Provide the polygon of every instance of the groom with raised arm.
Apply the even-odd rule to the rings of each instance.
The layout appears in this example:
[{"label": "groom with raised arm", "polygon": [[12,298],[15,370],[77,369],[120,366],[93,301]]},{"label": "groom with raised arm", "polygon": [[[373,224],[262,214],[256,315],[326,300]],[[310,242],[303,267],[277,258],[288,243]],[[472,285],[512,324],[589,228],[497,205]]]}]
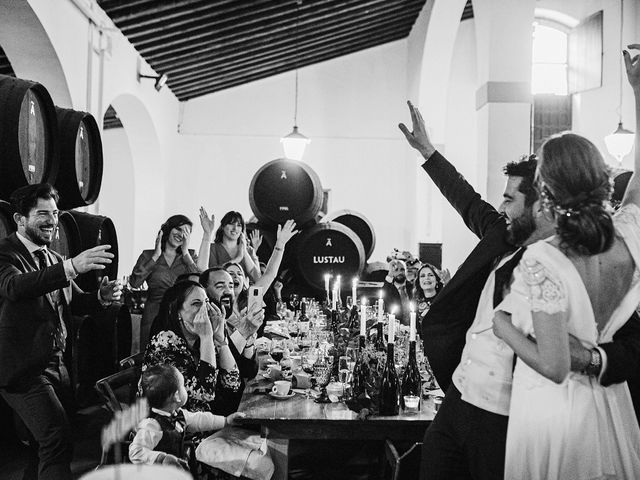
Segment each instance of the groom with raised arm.
[{"label": "groom with raised arm", "polygon": [[[479,237],[480,241],[436,298],[422,323],[425,351],[438,382],[446,392],[445,399],[437,415],[425,434],[420,479],[503,479],[506,437],[514,358],[513,351],[493,333],[493,309],[501,301],[511,282],[511,275],[527,245],[555,234],[553,225],[542,213],[534,185],[534,177],[537,163],[534,157],[509,164],[504,169],[507,179],[502,202],[498,210],[483,200],[461,175],[432,145],[419,110],[409,103],[413,127],[412,132],[403,124],[398,125],[411,146],[420,152],[425,160],[422,166],[471,231]],[[640,320],[635,314],[614,337],[613,342],[588,351],[576,340],[571,341],[571,369],[596,376],[603,385],[624,381],[634,376],[640,364]]]}]

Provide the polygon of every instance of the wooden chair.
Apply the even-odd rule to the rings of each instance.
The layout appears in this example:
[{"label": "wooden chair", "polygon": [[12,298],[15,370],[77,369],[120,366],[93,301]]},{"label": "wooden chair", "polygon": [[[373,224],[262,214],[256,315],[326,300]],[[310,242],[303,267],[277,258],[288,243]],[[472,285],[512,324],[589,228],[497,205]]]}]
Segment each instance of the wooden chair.
[{"label": "wooden chair", "polygon": [[129,367],[140,367],[144,358],[144,352],[140,352],[135,354],[134,354],[124,358],[119,361],[119,367],[121,371]]},{"label": "wooden chair", "polygon": [[[422,442],[416,442],[407,449],[403,454],[399,454],[398,450],[392,441],[388,439],[385,442],[385,455],[386,463],[383,470],[383,477],[391,480],[412,479],[417,478],[419,473],[420,465]],[[389,476],[384,475],[389,472]]]},{"label": "wooden chair", "polygon": [[102,398],[108,409],[113,413],[123,410],[123,406],[131,404],[135,400],[140,372],[140,366],[132,366],[124,369],[99,380],[95,383],[95,388]]}]

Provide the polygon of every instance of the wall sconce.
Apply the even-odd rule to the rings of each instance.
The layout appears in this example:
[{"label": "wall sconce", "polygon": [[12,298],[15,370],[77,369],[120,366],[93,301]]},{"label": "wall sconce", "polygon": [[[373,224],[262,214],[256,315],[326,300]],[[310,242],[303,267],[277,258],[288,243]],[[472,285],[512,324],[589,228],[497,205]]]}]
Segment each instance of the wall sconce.
[{"label": "wall sconce", "polygon": [[155,81],[154,88],[158,91],[160,91],[166,83],[168,79],[168,78],[167,74],[155,75],[145,75],[138,73],[138,81],[143,78],[147,78],[156,80]]}]

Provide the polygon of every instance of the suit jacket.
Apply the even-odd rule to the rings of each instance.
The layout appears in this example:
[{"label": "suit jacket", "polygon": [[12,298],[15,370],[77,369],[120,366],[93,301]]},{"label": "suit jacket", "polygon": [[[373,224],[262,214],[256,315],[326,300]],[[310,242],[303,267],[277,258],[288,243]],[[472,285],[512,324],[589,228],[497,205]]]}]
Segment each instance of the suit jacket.
[{"label": "suit jacket", "polygon": [[[514,249],[505,239],[506,222],[496,209],[482,199],[455,168],[439,152],[435,152],[422,166],[448,201],[458,212],[469,229],[481,239],[449,282],[437,295],[422,323],[424,349],[437,380],[444,391],[449,387],[452,375],[460,360],[465,341],[466,332],[473,322],[481,292],[493,267],[502,256]],[[615,334],[613,343],[601,345],[607,355],[608,364],[601,380],[603,386],[628,380],[636,412],[640,406],[639,372],[640,368],[640,320],[636,314]]]},{"label": "suit jacket", "polygon": [[48,297],[48,293],[62,289],[66,300],[66,307],[63,314],[66,321],[72,313],[88,313],[101,307],[96,294],[83,293],[74,283],[67,280],[61,258],[57,253],[49,250],[57,260],[56,264],[42,270],[38,269],[31,255],[15,233],[0,241],[0,387],[9,386],[17,380],[26,376],[33,376],[41,374],[51,357],[53,350],[54,333],[59,317]]},{"label": "suit jacket", "polygon": [[[405,312],[401,300],[400,293],[394,284],[389,282],[385,279],[382,287],[385,312],[389,312],[391,307],[395,305],[397,308],[395,312],[396,318],[408,324],[409,320],[409,311]],[[406,280],[405,287],[409,300],[411,300],[413,296],[413,284]]]}]

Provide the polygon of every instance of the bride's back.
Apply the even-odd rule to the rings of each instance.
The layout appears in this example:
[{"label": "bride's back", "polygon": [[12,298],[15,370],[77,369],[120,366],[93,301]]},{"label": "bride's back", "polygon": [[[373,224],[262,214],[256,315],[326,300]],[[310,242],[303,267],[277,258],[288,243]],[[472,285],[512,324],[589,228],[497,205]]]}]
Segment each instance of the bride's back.
[{"label": "bride's back", "polygon": [[594,315],[599,331],[604,327],[629,290],[631,285],[635,268],[635,263],[625,243],[620,237],[616,236],[610,249],[606,251],[592,256],[578,255],[569,255],[570,259],[576,268],[582,279],[590,299]]}]

